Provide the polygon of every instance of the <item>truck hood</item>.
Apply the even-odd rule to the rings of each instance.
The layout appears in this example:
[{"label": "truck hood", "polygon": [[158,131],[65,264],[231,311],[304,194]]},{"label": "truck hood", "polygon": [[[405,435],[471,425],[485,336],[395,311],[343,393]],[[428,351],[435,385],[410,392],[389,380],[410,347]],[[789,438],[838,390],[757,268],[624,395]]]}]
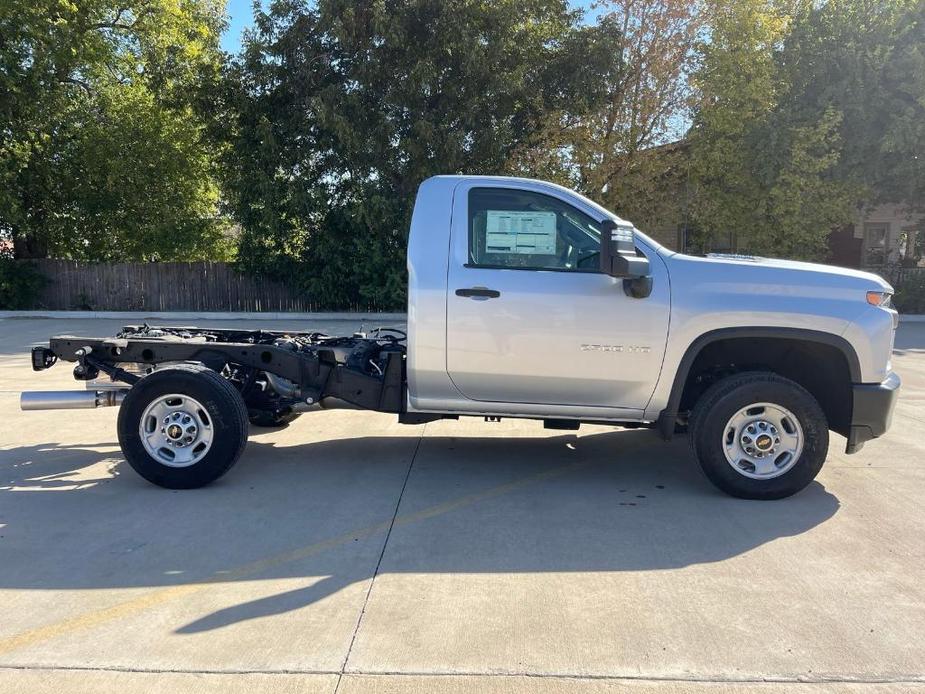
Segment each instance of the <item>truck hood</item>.
[{"label": "truck hood", "polygon": [[822,264],[790,260],[739,255],[710,254],[705,257],[696,257],[677,253],[670,257],[669,264],[676,263],[693,264],[704,279],[717,272],[716,279],[723,277],[741,279],[752,277],[757,281],[765,282],[777,275],[782,283],[802,284],[812,286],[827,285],[833,288],[838,287],[854,289],[893,291],[891,285],[879,275],[865,271]]}]

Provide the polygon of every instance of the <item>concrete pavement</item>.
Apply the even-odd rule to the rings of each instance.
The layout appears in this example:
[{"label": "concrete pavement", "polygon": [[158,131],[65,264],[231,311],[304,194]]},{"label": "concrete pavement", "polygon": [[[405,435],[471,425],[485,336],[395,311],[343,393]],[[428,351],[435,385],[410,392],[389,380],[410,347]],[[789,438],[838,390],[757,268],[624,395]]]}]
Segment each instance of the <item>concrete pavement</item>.
[{"label": "concrete pavement", "polygon": [[243,459],[224,479],[204,490],[169,492],[145,483],[122,461],[115,435],[115,410],[19,413],[18,390],[76,388],[66,364],[36,375],[28,368],[28,346],[55,333],[112,334],[120,322],[0,319],[0,596],[6,608],[0,621],[0,691],[495,692],[710,692],[781,691],[898,692],[925,688],[925,326],[901,325],[894,363],[905,385],[890,434],[853,457],[843,455],[844,439],[833,434],[830,456],[817,482],[792,499],[761,504],[724,497],[702,478],[683,438],[666,445],[649,432],[585,426],[576,434],[543,430],[536,422],[462,420],[400,427],[391,416],[341,410],[305,415],[281,432],[255,430]]}]

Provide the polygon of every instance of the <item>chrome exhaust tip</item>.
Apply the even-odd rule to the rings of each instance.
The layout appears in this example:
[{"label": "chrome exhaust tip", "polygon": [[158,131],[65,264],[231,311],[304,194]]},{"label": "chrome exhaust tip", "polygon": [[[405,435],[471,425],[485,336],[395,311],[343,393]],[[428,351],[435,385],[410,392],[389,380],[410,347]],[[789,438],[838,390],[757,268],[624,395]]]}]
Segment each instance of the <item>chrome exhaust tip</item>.
[{"label": "chrome exhaust tip", "polygon": [[119,406],[128,390],[119,390],[117,391],[23,391],[20,396],[20,407],[22,411],[77,409],[94,409],[100,407]]}]

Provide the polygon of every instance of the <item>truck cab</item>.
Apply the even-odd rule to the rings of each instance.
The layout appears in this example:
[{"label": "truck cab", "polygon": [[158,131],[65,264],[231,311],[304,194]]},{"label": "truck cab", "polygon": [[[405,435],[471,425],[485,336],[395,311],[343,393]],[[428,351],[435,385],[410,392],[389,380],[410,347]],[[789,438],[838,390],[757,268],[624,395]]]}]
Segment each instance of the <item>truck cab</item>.
[{"label": "truck cab", "polygon": [[435,177],[421,185],[411,224],[408,258],[409,290],[409,410],[475,414],[615,420],[641,420],[659,378],[668,336],[671,301],[670,279],[657,244],[636,233],[634,253],[647,259],[652,291],[642,301],[624,290],[624,280],[601,272],[601,238],[604,225],[632,233],[633,226],[572,191],[541,181],[487,177]]}]

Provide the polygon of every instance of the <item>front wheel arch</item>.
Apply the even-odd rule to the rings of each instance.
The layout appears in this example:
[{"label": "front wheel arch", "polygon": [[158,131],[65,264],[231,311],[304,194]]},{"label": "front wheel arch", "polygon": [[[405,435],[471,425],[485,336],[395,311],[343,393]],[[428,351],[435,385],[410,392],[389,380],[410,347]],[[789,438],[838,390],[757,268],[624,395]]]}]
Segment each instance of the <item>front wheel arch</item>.
[{"label": "front wheel arch", "polygon": [[[850,385],[861,381],[860,361],[854,348],[846,339],[832,333],[808,329],[770,326],[744,326],[718,329],[702,334],[689,345],[676,370],[667,404],[657,418],[657,429],[664,440],[670,440],[674,434],[679,414],[695,407],[698,392],[691,390],[705,357],[720,350],[725,345],[739,344],[738,355],[745,355],[734,370],[742,371],[758,368],[790,378],[809,390],[821,403],[832,428],[846,436],[850,423]],[[832,359],[819,358],[822,370],[810,370],[810,379],[792,369],[793,363],[783,359],[781,364],[749,362],[749,340],[752,344],[773,342],[783,347],[805,347],[804,351],[825,350]],[[824,373],[823,383],[814,382],[813,377]]]}]

